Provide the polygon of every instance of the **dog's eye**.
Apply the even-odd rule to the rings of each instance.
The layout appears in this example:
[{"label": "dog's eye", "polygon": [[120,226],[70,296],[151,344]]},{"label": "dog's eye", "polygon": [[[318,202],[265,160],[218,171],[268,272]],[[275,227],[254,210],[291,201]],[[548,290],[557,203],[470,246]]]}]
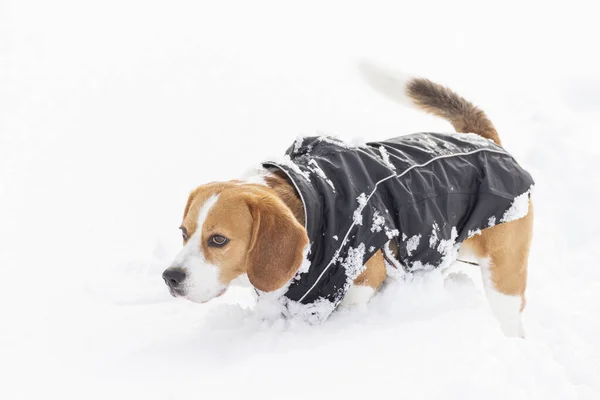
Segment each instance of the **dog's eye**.
[{"label": "dog's eye", "polygon": [[221,235],[216,234],[218,235],[212,235],[209,239],[209,246],[216,247],[222,247],[228,243],[229,239]]},{"label": "dog's eye", "polygon": [[181,230],[182,237],[184,241],[187,241],[188,237],[187,229],[183,226],[179,227],[180,231]]}]

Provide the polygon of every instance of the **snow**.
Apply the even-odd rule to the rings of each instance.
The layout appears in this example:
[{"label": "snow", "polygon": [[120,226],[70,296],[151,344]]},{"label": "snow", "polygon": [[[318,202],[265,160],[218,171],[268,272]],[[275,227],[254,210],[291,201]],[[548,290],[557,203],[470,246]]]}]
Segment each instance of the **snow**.
[{"label": "snow", "polygon": [[475,229],[473,230],[469,230],[467,234],[467,237],[470,238],[476,235],[481,235],[481,230],[479,229]]},{"label": "snow", "polygon": [[321,178],[326,181],[328,185],[332,188],[333,192],[335,192],[335,188],[332,181],[328,178],[324,172],[320,167],[314,158],[309,160],[308,164],[308,168],[315,173]]},{"label": "snow", "polygon": [[398,236],[399,235],[399,231],[396,229],[388,229],[386,226],[385,232],[388,239],[393,239],[393,238]]},{"label": "snow", "polygon": [[[184,0],[166,3],[131,0],[101,2],[7,0],[0,9],[0,235],[0,303],[3,325],[0,331],[0,399],[76,399],[305,398],[317,392],[324,398],[389,398],[392,390],[399,397],[426,399],[600,399],[600,304],[599,229],[595,219],[600,201],[599,138],[600,61],[593,49],[600,34],[593,2],[508,2],[494,8],[494,18],[479,18],[474,1],[397,3],[305,2],[296,7],[284,2],[195,2]],[[527,339],[505,338],[485,296],[477,267],[461,264],[467,278],[432,271],[387,284],[364,309],[343,308],[320,327],[283,319],[261,320],[251,287],[231,287],[223,296],[204,305],[170,297],[160,275],[182,247],[178,228],[189,190],[201,183],[235,178],[272,154],[282,155],[297,136],[314,135],[317,130],[338,132],[345,141],[358,136],[372,142],[420,131],[447,132],[449,123],[395,104],[371,90],[356,71],[357,57],[376,57],[391,66],[445,83],[484,109],[496,126],[505,146],[536,180],[534,233],[524,322]]]},{"label": "snow", "polygon": [[269,162],[273,162],[282,166],[287,166],[296,173],[302,176],[308,181],[310,181],[310,172],[301,169],[300,166],[293,162],[289,155],[284,155],[281,157],[279,157],[268,160]]},{"label": "snow", "polygon": [[411,256],[413,251],[416,250],[419,245],[421,237],[421,234],[418,234],[411,237],[408,241],[406,245],[406,248],[408,256]]},{"label": "snow", "polygon": [[368,199],[365,193],[361,193],[356,199],[357,203],[358,201],[358,206],[355,210],[353,214],[353,220],[355,225],[362,225],[363,221],[363,217],[362,212],[368,201]]},{"label": "snow", "polygon": [[522,194],[516,197],[513,201],[510,208],[505,212],[500,222],[508,222],[516,220],[522,218],[528,214],[530,194],[533,189],[533,185],[529,190]]},{"label": "snow", "polygon": [[344,148],[349,149],[353,149],[360,146],[359,145],[362,143],[358,143],[358,146],[353,143],[353,141],[345,140],[330,135],[328,136],[320,136],[318,139],[319,141],[335,145]]},{"label": "snow", "polygon": [[265,186],[267,185],[266,178],[270,173],[267,169],[260,167],[255,166],[247,169],[246,171],[242,173],[240,178],[241,182],[246,183],[255,184]]},{"label": "snow", "polygon": [[364,243],[362,243],[355,248],[351,247],[348,248],[347,255],[341,265],[346,271],[346,275],[350,281],[350,283],[364,271],[366,267],[364,266],[365,247]]},{"label": "snow", "polygon": [[382,229],[385,222],[385,220],[377,210],[375,210],[373,214],[372,223],[372,225],[370,229],[371,232],[380,232]]},{"label": "snow", "polygon": [[297,272],[295,279],[297,278],[299,274],[305,273],[309,271],[310,267],[310,262],[308,259],[311,249],[311,244],[309,244],[304,248],[303,253],[303,260],[300,267]]},{"label": "snow", "polygon": [[439,240],[438,235],[439,227],[437,223],[434,223],[432,226],[432,231],[429,240],[429,244],[430,248],[435,248]]},{"label": "snow", "polygon": [[294,153],[298,153],[302,147],[304,141],[304,137],[297,137],[295,141],[293,146],[294,148]]},{"label": "snow", "polygon": [[445,255],[449,254],[454,245],[455,245],[456,239],[458,237],[458,233],[456,227],[452,227],[451,230],[451,236],[448,240],[443,239],[439,240],[439,243],[437,247],[437,250],[440,254]]},{"label": "snow", "polygon": [[335,304],[324,298],[320,298],[310,304],[305,304],[286,299],[288,319],[287,323],[296,323],[301,325],[306,323],[312,326],[322,324],[335,309]]},{"label": "snow", "polygon": [[383,145],[379,147],[379,149],[382,159],[386,166],[387,166],[393,171],[395,171],[396,167],[395,166],[390,160],[389,154],[386,149]]},{"label": "snow", "polygon": [[368,304],[369,301],[372,297],[375,291],[372,287],[368,286],[356,285],[351,285],[351,286],[339,306],[361,306],[363,307]]}]

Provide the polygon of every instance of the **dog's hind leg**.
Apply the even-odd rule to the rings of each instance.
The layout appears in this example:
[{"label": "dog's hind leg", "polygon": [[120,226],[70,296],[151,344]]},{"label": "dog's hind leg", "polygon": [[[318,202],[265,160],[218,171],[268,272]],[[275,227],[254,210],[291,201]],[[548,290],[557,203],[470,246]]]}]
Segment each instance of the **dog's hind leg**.
[{"label": "dog's hind leg", "polygon": [[483,283],[489,303],[494,314],[498,320],[505,335],[513,337],[525,337],[521,314],[525,306],[525,293],[527,281],[527,270],[533,223],[533,210],[530,202],[528,215],[520,219],[502,224],[483,230],[481,235],[475,236],[465,242],[475,253],[480,261]]},{"label": "dog's hind leg", "polygon": [[491,259],[482,261],[482,272],[483,284],[489,304],[505,335],[511,337],[525,337],[521,313],[524,307],[525,303],[524,283],[526,279],[526,271],[523,276],[513,276],[511,280],[516,280],[523,281],[522,288],[511,288],[503,286],[502,282],[504,278],[501,277],[502,271],[507,268],[502,263]]}]

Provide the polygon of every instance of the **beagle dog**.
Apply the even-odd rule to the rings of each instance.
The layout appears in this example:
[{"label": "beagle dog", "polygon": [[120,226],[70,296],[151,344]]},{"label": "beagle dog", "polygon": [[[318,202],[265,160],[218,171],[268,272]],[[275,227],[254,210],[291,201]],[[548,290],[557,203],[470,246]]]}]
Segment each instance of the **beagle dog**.
[{"label": "beagle dog", "polygon": [[[298,186],[285,170],[268,167],[259,183],[236,180],[210,183],[199,186],[190,193],[183,214],[183,220],[180,227],[183,239],[183,247],[169,268],[164,271],[163,278],[171,294],[194,302],[203,303],[222,295],[234,279],[245,274],[259,294],[277,293],[280,297],[299,276],[311,267],[306,253],[314,240],[307,231],[306,203]],[[486,295],[504,333],[508,336],[524,337],[521,315],[526,303],[525,296],[528,259],[533,227],[533,212],[531,200],[528,195],[525,200],[525,209],[518,217],[496,224],[487,224],[475,234],[470,234],[454,247],[458,250],[470,253],[481,267]],[[498,133],[484,112],[449,89],[425,79],[403,77],[375,65],[362,63],[361,71],[369,84],[378,91],[398,102],[411,105],[449,121],[458,133],[473,133],[499,150],[501,143]],[[365,304],[376,293],[388,275],[388,269],[402,264],[402,243],[388,235],[389,242],[377,248],[371,245],[368,253],[363,247],[358,268],[344,277],[348,280],[338,301],[333,301],[327,315],[339,304]],[[342,264],[352,257],[337,250],[334,257]],[[408,256],[415,245],[414,238],[406,238]],[[343,193],[334,191],[333,197],[343,200]],[[446,157],[441,155],[430,161]],[[355,264],[356,256],[349,261]],[[335,236],[335,240],[347,240]],[[381,218],[377,212],[374,218]]]}]

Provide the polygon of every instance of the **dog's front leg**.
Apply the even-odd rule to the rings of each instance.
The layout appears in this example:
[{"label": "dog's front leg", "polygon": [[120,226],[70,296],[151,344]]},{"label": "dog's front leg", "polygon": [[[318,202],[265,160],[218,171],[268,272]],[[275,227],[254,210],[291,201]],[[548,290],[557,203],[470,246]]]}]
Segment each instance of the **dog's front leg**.
[{"label": "dog's front leg", "polygon": [[354,281],[352,285],[347,292],[341,304],[345,306],[362,305],[367,304],[379,288],[387,276],[384,258],[381,250],[379,250],[365,263],[366,268]]}]

